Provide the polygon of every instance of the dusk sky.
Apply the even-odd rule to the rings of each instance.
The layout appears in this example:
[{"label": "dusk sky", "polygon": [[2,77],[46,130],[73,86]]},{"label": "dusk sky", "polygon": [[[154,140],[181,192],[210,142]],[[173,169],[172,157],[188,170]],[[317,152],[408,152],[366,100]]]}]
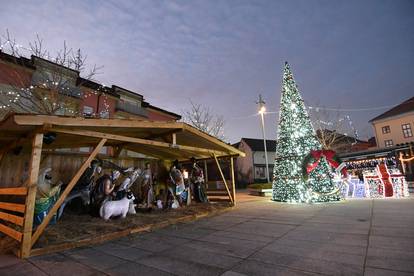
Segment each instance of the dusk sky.
[{"label": "dusk sky", "polygon": [[[225,133],[230,142],[236,142],[242,137],[261,137],[259,117],[251,115],[257,113],[256,101],[259,93],[263,95],[269,111],[277,112],[279,105],[283,65],[285,61],[289,62],[306,105],[350,110],[342,112],[341,116],[349,115],[363,140],[372,135],[371,125],[367,121],[414,95],[414,0],[361,1],[307,0],[301,1],[206,1],[22,1],[0,0],[1,34],[8,29],[20,44],[26,45],[38,34],[42,37],[51,53],[60,48],[64,39],[72,48],[81,48],[88,56],[89,63],[105,66],[97,79],[107,85],[115,84],[141,94],[152,104],[177,113],[188,108],[190,99],[209,107],[226,119]],[[277,113],[266,114],[266,130],[268,139],[276,139]]]}]

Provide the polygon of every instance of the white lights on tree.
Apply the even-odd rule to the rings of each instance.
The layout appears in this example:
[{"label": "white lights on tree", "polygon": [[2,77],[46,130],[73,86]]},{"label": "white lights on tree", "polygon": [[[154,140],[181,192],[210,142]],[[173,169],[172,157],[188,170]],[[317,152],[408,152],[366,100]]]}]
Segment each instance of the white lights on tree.
[{"label": "white lights on tree", "polygon": [[318,165],[310,174],[308,179],[304,179],[302,172],[302,164],[305,157],[309,154],[311,150],[320,150],[321,146],[316,137],[304,104],[290,70],[288,63],[286,61],[284,69],[281,100],[280,107],[276,155],[274,167],[273,194],[273,200],[278,201],[294,203],[307,203],[314,202],[335,201],[340,199],[339,194],[335,192],[336,187],[331,178],[331,169],[326,160],[322,158]]}]

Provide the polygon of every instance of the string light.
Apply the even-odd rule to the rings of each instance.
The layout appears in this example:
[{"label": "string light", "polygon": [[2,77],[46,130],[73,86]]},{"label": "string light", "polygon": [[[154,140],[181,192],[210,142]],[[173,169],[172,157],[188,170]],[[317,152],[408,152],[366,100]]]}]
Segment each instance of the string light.
[{"label": "string light", "polygon": [[307,203],[314,202],[319,202],[336,201],[340,199],[339,191],[332,180],[330,167],[325,158],[321,158],[320,162],[314,170],[310,172],[308,180],[303,179],[302,174],[302,162],[311,150],[320,150],[321,146],[317,139],[305,106],[297,88],[288,64],[286,62],[284,70],[281,101],[280,105],[279,124],[277,138],[276,157],[274,166],[273,181],[273,200],[294,203],[303,202]]}]

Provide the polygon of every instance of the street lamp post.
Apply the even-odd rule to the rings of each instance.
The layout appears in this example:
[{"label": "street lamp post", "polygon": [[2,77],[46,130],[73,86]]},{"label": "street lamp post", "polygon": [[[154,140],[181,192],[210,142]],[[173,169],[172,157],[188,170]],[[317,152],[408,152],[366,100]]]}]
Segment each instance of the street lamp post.
[{"label": "street lamp post", "polygon": [[261,120],[262,130],[264,145],[265,158],[266,168],[266,172],[267,182],[270,182],[269,171],[268,159],[267,152],[267,145],[265,135],[264,115],[264,114],[266,110],[265,105],[265,104],[264,100],[263,100],[261,95],[259,93],[259,99],[257,103],[259,106],[259,113],[261,116]]}]

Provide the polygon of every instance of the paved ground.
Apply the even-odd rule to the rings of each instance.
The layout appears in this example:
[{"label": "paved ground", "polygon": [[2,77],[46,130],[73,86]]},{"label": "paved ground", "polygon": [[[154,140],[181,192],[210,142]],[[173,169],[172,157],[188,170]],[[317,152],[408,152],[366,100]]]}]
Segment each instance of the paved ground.
[{"label": "paved ground", "polygon": [[37,257],[24,261],[11,257],[0,256],[0,275],[85,275],[98,274],[121,275],[223,275],[227,276],[248,275],[310,275],[314,274],[343,275],[414,275],[414,199],[396,200],[351,200],[341,203],[309,205],[291,205],[271,202],[267,199],[259,200],[243,195],[242,200],[237,209],[219,216],[200,220],[195,222],[168,227],[148,234],[131,236],[97,246],[66,251],[61,253]]}]

